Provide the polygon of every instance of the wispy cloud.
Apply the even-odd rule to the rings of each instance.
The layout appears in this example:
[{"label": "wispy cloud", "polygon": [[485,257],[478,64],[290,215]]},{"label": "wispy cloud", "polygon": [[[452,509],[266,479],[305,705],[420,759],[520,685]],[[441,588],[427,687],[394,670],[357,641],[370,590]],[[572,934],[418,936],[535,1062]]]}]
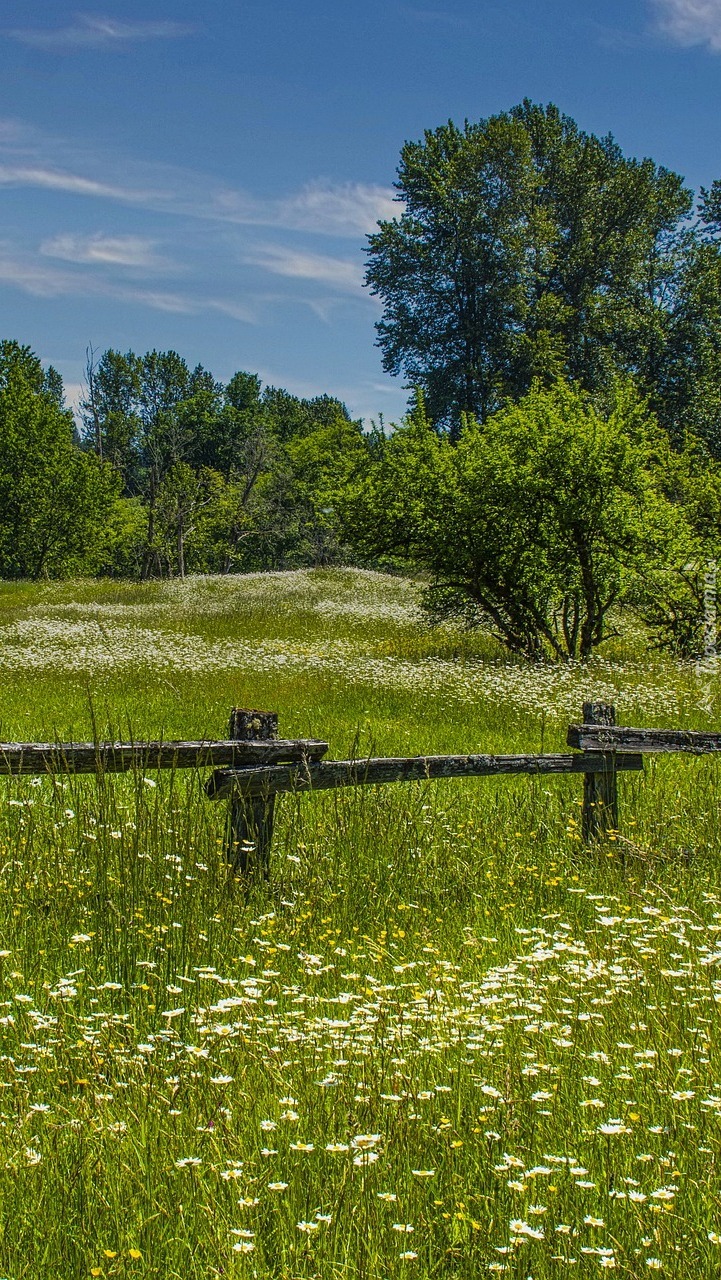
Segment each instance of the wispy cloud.
[{"label": "wispy cloud", "polygon": [[[215,185],[207,176],[196,172],[153,166],[152,185],[145,185],[148,166],[127,166],[138,178],[137,184],[117,182],[83,172],[48,162],[44,154],[49,148],[44,144],[36,145],[34,156],[24,154],[20,164],[14,147],[4,143],[0,120],[0,150],[12,151],[11,162],[0,162],[0,186],[31,187],[85,197],[135,205],[149,210],[236,225],[258,226],[341,237],[355,238],[373,231],[379,219],[389,219],[400,212],[392,189],[380,185],[357,183],[334,183],[318,180],[307,183],[300,190],[285,196],[261,199],[242,189]],[[98,162],[86,156],[82,168],[99,168]]]},{"label": "wispy cloud", "polygon": [[27,142],[35,135],[31,126],[25,122],[12,117],[1,117],[0,122],[0,145],[4,147],[15,147]]},{"label": "wispy cloud", "polygon": [[65,26],[17,28],[9,29],[6,33],[9,37],[29,46],[54,52],[81,50],[90,48],[107,49],[120,49],[135,43],[152,40],[180,38],[192,34],[195,28],[189,24],[172,21],[121,21],[111,17],[87,14],[78,14],[73,22]]},{"label": "wispy cloud", "polygon": [[652,0],[658,28],[673,41],[684,46],[705,45],[715,52],[721,52],[721,0]]},{"label": "wispy cloud", "polygon": [[37,187],[77,195],[147,205],[161,197],[162,193],[148,190],[137,190],[101,181],[63,170],[35,165],[0,164],[0,186]]},{"label": "wispy cloud", "polygon": [[392,189],[379,185],[356,183],[335,184],[327,181],[317,180],[308,183],[295,193],[275,199],[261,200],[237,189],[224,189],[214,192],[199,210],[205,216],[215,217],[223,221],[329,235],[356,237],[374,230],[379,219],[388,219],[399,213]]},{"label": "wispy cloud", "polygon": [[[0,242],[0,281],[40,298],[66,297],[105,299],[186,315],[215,312],[249,323],[259,323],[268,310],[291,303],[307,307],[328,324],[339,307],[347,307],[349,298],[369,307],[378,304],[363,291],[363,262],[358,247],[364,233],[400,211],[392,189],[376,184],[314,180],[293,191],[265,197],[220,183],[198,171],[95,153],[62,138],[49,137],[17,121],[0,119],[0,188],[21,187],[40,190],[54,221],[39,245],[31,245],[20,230],[17,243]],[[87,228],[87,208],[79,225],[71,220],[79,202],[100,209],[103,223],[90,232]],[[333,253],[318,252],[318,235],[340,242]],[[162,215],[162,230],[144,218],[145,214]],[[257,272],[265,273],[267,288],[259,284]],[[182,273],[183,288],[177,289],[177,274]],[[112,218],[113,232],[105,229]]]},{"label": "wispy cloud", "polygon": [[50,298],[69,296],[92,298],[109,298],[125,303],[137,304],[168,313],[194,315],[206,312],[218,312],[240,321],[257,324],[258,313],[252,302],[242,303],[219,297],[141,288],[122,284],[92,272],[74,272],[51,266],[41,260],[14,250],[12,246],[0,246],[0,282],[16,287],[35,297]]},{"label": "wispy cloud", "polygon": [[243,256],[243,262],[247,265],[257,266],[279,276],[309,281],[357,294],[363,286],[363,268],[360,262],[307,252],[284,246],[261,246]]},{"label": "wispy cloud", "polygon": [[303,187],[293,198],[281,203],[280,212],[286,218],[289,226],[294,220],[298,230],[322,230],[326,233],[347,235],[368,233],[375,230],[378,220],[395,217],[400,211],[392,189],[381,185],[354,183],[337,184],[313,182]]},{"label": "wispy cloud", "polygon": [[135,235],[122,235],[110,236],[99,233],[92,235],[83,235],[72,233],[63,233],[46,240],[39,246],[41,255],[78,264],[98,265],[114,267],[139,268],[154,271],[173,269],[173,263],[155,252],[156,241]]}]

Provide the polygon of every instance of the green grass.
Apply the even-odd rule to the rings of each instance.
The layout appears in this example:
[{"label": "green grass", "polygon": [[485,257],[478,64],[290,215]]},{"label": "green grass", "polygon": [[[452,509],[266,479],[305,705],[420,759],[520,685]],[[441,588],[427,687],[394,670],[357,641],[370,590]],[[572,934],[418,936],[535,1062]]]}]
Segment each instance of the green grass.
[{"label": "green grass", "polygon": [[[591,852],[579,840],[581,779],[467,779],[281,799],[270,883],[245,892],[223,864],[226,806],[205,800],[200,774],[0,782],[0,1275],[11,1280],[72,1280],[84,1276],[386,1280],[392,1277],[586,1277],[611,1268],[628,1277],[715,1275],[721,1266],[721,1065],[715,1028],[721,983],[718,768],[713,759],[669,757],[621,780],[621,838]],[[620,723],[717,726],[718,679],[645,653],[639,636],[628,636],[586,669],[532,668],[506,660],[490,638],[426,630],[414,612],[415,587],[402,580],[348,571],[155,584],[0,585],[0,738],[223,737],[232,704],[279,711],[282,734],[328,736],[332,754],[560,749],[585,696],[616,700]]]}]

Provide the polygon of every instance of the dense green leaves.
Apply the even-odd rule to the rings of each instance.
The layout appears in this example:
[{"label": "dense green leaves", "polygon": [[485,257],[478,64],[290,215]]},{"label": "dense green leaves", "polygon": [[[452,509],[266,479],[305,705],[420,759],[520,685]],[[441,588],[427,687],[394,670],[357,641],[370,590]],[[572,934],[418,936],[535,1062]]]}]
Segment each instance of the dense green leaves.
[{"label": "dense green leaves", "polygon": [[[124,545],[119,531],[113,542],[113,557],[107,569],[136,563],[141,576],[184,575],[186,571],[223,572],[284,567],[301,563],[329,564],[341,555],[334,512],[334,492],[365,449],[363,433],[340,402],[326,395],[305,401],[280,388],[262,388],[258,375],[240,371],[224,386],[200,365],[192,371],[177,353],[152,351],[142,356],[108,350],[98,360],[90,353],[83,410],[86,446],[111,462],[120,477],[125,500],[133,503],[115,523],[116,530],[126,529],[129,541]],[[138,510],[144,513],[146,532],[138,544]]]},{"label": "dense green leaves", "polygon": [[670,453],[666,460],[662,482],[663,491],[671,501],[682,509],[688,528],[684,542],[673,558],[647,566],[647,573],[636,578],[631,602],[636,611],[650,629],[658,647],[688,658],[707,658],[716,654],[718,639],[717,604],[717,574],[721,543],[721,467],[709,457],[699,441],[689,437],[682,452]]},{"label": "dense green leaves", "polygon": [[658,362],[647,381],[649,393],[661,421],[677,444],[688,431],[700,435],[716,458],[721,458],[721,248],[712,241],[689,242],[683,265],[679,272],[666,324],[665,343],[660,347]]},{"label": "dense green leaves", "polygon": [[[370,237],[367,282],[383,303],[383,316],[377,327],[385,368],[424,388],[432,421],[457,433],[463,411],[484,420],[509,398],[519,399],[537,378],[547,386],[563,375],[596,393],[619,375],[633,375],[647,393],[654,393],[663,422],[683,435],[682,415],[693,396],[688,384],[699,364],[709,369],[708,345],[718,346],[718,301],[709,285],[718,269],[712,247],[701,260],[695,255],[702,236],[687,223],[694,199],[680,177],[649,160],[627,158],[612,138],[587,134],[555,108],[525,102],[511,111],[459,128],[450,122],[403,147],[396,185],[405,210]],[[673,387],[665,388],[663,374],[671,348],[674,353]]]},{"label": "dense green leaves", "polygon": [[[490,624],[510,650],[532,656],[585,657],[608,636],[608,613],[614,606],[641,596],[646,582],[659,583],[662,570],[686,563],[698,548],[699,513],[688,509],[689,468],[677,457],[672,471],[670,442],[629,385],[616,386],[603,411],[583,392],[561,381],[548,391],[536,385],[526,397],[483,423],[467,421],[457,445],[436,434],[419,406],[392,439],[343,505],[347,536],[370,557],[399,554],[429,577],[428,604],[436,615],[460,614],[469,621]],[[710,494],[706,510],[715,537],[719,530]],[[716,502],[721,491],[717,477],[706,474]]]},{"label": "dense green leaves", "polygon": [[72,415],[61,407],[62,394],[56,377],[47,376],[29,349],[7,342],[0,344],[0,576],[7,578],[38,578],[95,570],[102,562],[107,524],[117,482],[110,468],[77,447]]}]

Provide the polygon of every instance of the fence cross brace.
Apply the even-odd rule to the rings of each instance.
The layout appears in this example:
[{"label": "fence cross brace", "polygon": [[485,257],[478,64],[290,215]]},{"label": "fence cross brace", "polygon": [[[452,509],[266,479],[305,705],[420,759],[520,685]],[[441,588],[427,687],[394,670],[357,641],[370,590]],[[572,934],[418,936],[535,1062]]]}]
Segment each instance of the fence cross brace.
[{"label": "fence cross brace", "polygon": [[[299,794],[323,790],[409,781],[464,777],[561,774],[583,774],[584,780],[582,827],[584,841],[589,844],[618,829],[617,772],[643,770],[643,756],[639,751],[620,750],[602,740],[592,745],[584,742],[581,750],[566,754],[425,756],[398,758],[373,758],[341,761],[321,759],[319,753],[284,763],[217,769],[206,783],[206,794],[213,800],[230,799],[227,847],[228,862],[241,874],[261,873],[268,879],[276,800],[281,793]],[[277,714],[235,710],[231,714],[229,738],[246,737],[266,741],[278,736]],[[615,708],[601,703],[585,703],[583,708],[584,732],[592,726],[614,726]]]}]

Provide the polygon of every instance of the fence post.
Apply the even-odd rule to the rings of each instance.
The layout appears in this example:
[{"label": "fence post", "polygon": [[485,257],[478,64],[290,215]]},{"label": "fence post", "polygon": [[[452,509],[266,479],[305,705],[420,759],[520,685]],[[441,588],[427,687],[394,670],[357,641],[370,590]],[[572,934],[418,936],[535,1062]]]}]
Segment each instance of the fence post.
[{"label": "fence post", "polygon": [[[243,875],[253,875],[261,871],[264,879],[269,879],[270,850],[274,823],[275,796],[246,799],[237,796],[231,799],[229,811],[226,850],[226,859],[237,873]],[[278,713],[233,708],[230,717],[228,736],[230,740],[271,740],[278,737]]]},{"label": "fence post", "polygon": [[[609,831],[618,829],[618,802],[617,779],[613,752],[606,757],[610,767],[602,773],[584,773],[584,788],[582,818],[582,831],[583,841],[588,844],[606,835]],[[583,704],[583,724],[589,724],[611,726],[615,725],[615,709],[613,705],[597,702],[588,702]]]}]

